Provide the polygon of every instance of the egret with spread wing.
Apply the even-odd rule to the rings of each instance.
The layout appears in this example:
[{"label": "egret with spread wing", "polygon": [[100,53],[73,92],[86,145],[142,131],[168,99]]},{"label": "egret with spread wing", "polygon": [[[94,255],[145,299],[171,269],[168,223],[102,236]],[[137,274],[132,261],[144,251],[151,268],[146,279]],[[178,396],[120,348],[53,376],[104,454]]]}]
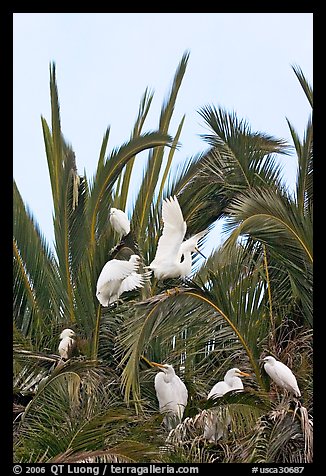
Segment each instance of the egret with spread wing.
[{"label": "egret with spread wing", "polygon": [[[243,390],[244,387],[241,377],[250,375],[241,371],[237,368],[232,368],[225,373],[224,380],[215,384],[209,393],[207,398],[214,398],[221,397],[227,393],[234,390]],[[231,422],[231,418],[228,414],[224,422],[220,418],[213,410],[207,413],[205,420],[204,438],[211,442],[217,442],[224,434],[225,430]]]},{"label": "egret with spread wing", "polygon": [[286,365],[281,362],[276,360],[273,356],[268,356],[262,359],[264,363],[264,368],[266,372],[275,383],[279,386],[285,389],[297,397],[301,396],[300,390],[299,390],[296,378],[290,369]]},{"label": "egret with spread wing", "polygon": [[165,414],[164,423],[169,430],[170,430],[178,423],[182,420],[183,415],[188,399],[188,392],[186,386],[176,374],[172,365],[166,364],[160,364],[153,362],[150,363],[162,370],[155,377],[154,384],[159,405],[160,412]]},{"label": "egret with spread wing", "polygon": [[114,208],[110,208],[110,221],[111,225],[118,235],[123,236],[125,236],[129,234],[130,230],[130,223],[128,218],[125,212],[119,209]]},{"label": "egret with spread wing", "polygon": [[197,246],[199,240],[207,233],[207,229],[198,233],[183,242],[187,230],[187,226],[185,221],[177,198],[175,196],[167,198],[163,201],[162,211],[163,227],[163,231],[158,243],[155,257],[148,267],[149,269],[153,270],[154,274],[157,279],[177,278],[179,277],[184,278],[191,273],[192,263],[191,252],[197,252],[201,254]]},{"label": "egret with spread wing", "polygon": [[121,294],[125,292],[140,288],[150,279],[151,272],[137,273],[140,263],[140,257],[137,255],[131,255],[129,261],[114,259],[107,262],[104,266],[99,276],[97,283],[96,296],[102,306],[106,306],[118,300]]}]

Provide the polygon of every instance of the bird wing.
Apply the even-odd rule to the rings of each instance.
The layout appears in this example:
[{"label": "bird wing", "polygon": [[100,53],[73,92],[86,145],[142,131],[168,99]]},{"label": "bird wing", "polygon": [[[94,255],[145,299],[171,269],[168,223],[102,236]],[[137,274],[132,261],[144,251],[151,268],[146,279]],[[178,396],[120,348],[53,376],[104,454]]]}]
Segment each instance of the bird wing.
[{"label": "bird wing", "polygon": [[185,236],[187,228],[186,222],[184,220],[182,212],[177,198],[175,196],[164,199],[162,207],[162,218],[164,224],[162,234],[159,240],[154,261],[150,264],[155,266],[157,262],[166,260],[173,261],[177,258],[179,250]]},{"label": "bird wing", "polygon": [[173,399],[171,395],[171,388],[170,384],[164,381],[164,374],[163,372],[159,372],[155,377],[154,382],[157,398],[159,403],[159,407],[161,411],[168,411],[170,410],[170,406]]},{"label": "bird wing", "polygon": [[155,377],[154,384],[156,392],[157,397],[159,402],[160,411],[177,413],[182,415],[183,411],[187,404],[188,394],[187,389],[185,385],[178,376],[175,376],[172,381],[168,383],[164,381],[164,372],[159,372]]},{"label": "bird wing", "polygon": [[175,382],[177,382],[178,386],[176,386],[176,387],[178,391],[178,403],[182,405],[184,410],[185,406],[186,408],[188,397],[188,391],[183,381],[176,375],[175,378]]},{"label": "bird wing", "polygon": [[243,390],[244,388],[243,382],[242,382],[241,378],[237,377],[234,377],[232,382],[231,389],[232,390]]},{"label": "bird wing", "polygon": [[292,390],[293,391],[300,396],[300,392],[298,386],[296,378],[290,369],[286,365],[277,360],[276,365],[270,366],[265,366],[269,368],[265,370],[275,382],[279,385],[284,387],[288,390]]},{"label": "bird wing", "polygon": [[208,230],[203,230],[203,231],[196,234],[191,237],[183,242],[182,241],[179,252],[180,256],[185,252],[191,250],[193,250],[195,246],[196,247],[198,242],[200,239],[201,238],[207,234]]},{"label": "bird wing", "polygon": [[64,358],[68,359],[70,356],[73,349],[75,345],[75,341],[71,338],[70,337],[66,337],[62,339],[59,345],[59,353],[62,358]]},{"label": "bird wing", "polygon": [[137,271],[139,267],[139,262],[133,262],[113,259],[107,262],[104,266],[99,276],[97,283],[97,291],[105,284],[111,281],[124,279],[132,273]]},{"label": "bird wing", "polygon": [[220,397],[232,389],[232,388],[227,385],[224,381],[219,381],[221,382],[216,383],[211,390],[208,395],[207,398],[216,397]]},{"label": "bird wing", "polygon": [[118,294],[120,295],[124,292],[130,291],[134,289],[143,287],[143,286],[149,279],[151,275],[151,272],[148,272],[141,274],[133,272],[133,273],[123,279]]}]

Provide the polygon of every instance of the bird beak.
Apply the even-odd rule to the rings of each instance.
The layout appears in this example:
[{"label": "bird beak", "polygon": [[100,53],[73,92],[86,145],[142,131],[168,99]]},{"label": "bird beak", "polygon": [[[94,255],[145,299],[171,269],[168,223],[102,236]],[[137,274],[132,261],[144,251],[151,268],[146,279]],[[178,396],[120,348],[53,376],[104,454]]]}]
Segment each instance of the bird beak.
[{"label": "bird beak", "polygon": [[250,377],[250,374],[240,371],[239,373],[241,376]]},{"label": "bird beak", "polygon": [[148,365],[152,367],[155,366],[160,368],[164,368],[165,367],[161,364],[149,361],[148,359],[143,356],[140,357],[148,364]]},{"label": "bird beak", "polygon": [[156,367],[165,369],[164,365],[158,363],[152,362],[151,361],[152,366],[156,366]]},{"label": "bird beak", "polygon": [[200,254],[200,255],[204,257],[204,259],[207,259],[205,255],[196,247],[195,248],[196,252]]}]

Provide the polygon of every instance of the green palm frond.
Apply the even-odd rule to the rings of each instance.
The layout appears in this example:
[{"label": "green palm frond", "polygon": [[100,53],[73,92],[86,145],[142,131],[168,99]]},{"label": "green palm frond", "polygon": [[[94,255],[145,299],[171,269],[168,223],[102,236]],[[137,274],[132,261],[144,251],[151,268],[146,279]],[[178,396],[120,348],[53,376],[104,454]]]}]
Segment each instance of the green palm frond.
[{"label": "green palm frond", "polygon": [[[64,284],[65,291],[60,296],[61,304],[66,320],[71,323],[75,323],[73,283],[71,277],[71,248],[70,229],[74,230],[72,219],[79,215],[83,208],[79,206],[79,212],[73,213],[78,204],[80,192],[80,177],[78,176],[75,159],[75,155],[71,147],[67,144],[62,135],[60,121],[60,110],[56,80],[55,65],[54,63],[50,65],[50,83],[51,105],[52,132],[42,116],[42,126],[53,197],[54,215],[55,248],[58,261],[58,269],[60,278]],[[85,223],[83,218],[77,221],[79,225]],[[82,254],[83,250],[77,254],[77,258]],[[83,193],[89,190],[84,187]],[[80,245],[78,250],[82,249],[82,245]],[[85,233],[80,235],[84,237]]]},{"label": "green palm frond", "polygon": [[287,252],[291,258],[295,258],[300,250],[305,260],[309,263],[313,263],[312,240],[312,228],[311,217],[302,217],[298,211],[296,205],[285,192],[261,189],[256,191],[252,190],[251,193],[244,193],[238,196],[226,210],[231,214],[226,226],[231,229],[240,224],[229,240],[230,244],[233,244],[238,236],[247,234],[265,243],[271,248],[277,249],[275,241],[276,233],[283,246],[286,246]]},{"label": "green palm frond", "polygon": [[33,349],[33,345],[31,340],[30,337],[25,336],[22,331],[18,328],[16,323],[14,319],[13,324],[13,346],[15,346],[23,348],[28,351]]},{"label": "green palm frond", "polygon": [[221,397],[209,399],[203,403],[194,416],[184,420],[176,430],[177,435],[183,424],[187,427],[187,423],[192,422],[194,431],[192,436],[203,437],[204,433],[205,424],[210,415],[214,415],[220,422],[222,426],[225,425],[223,439],[231,442],[234,434],[239,439],[251,433],[253,428],[260,417],[264,415],[269,411],[271,406],[268,394],[262,392],[258,392],[246,387],[244,391],[240,392],[230,392]]},{"label": "green palm frond", "polygon": [[93,379],[88,378],[85,373],[83,377],[74,372],[72,368],[62,373],[57,374],[42,387],[26,408],[20,426],[20,437],[16,445],[15,452],[17,462],[30,461],[29,448],[46,455],[46,462],[71,461],[77,461],[91,457],[102,457],[113,458],[117,462],[121,461],[134,462],[148,460],[154,453],[154,447],[150,444],[142,443],[133,439],[133,433],[137,432],[137,424],[143,422],[143,418],[137,418],[132,411],[127,409],[117,402],[116,397],[110,388],[110,383],[93,375]]},{"label": "green palm frond", "polygon": [[[55,64],[53,62],[50,66],[51,123],[52,131],[48,127],[46,120],[42,117],[43,132],[53,197],[54,215],[55,248],[58,261],[60,278],[64,284],[65,290],[60,297],[60,305],[63,309],[67,321],[71,323],[75,322],[73,281],[71,275],[74,266],[70,264],[72,259],[80,260],[83,250],[82,243],[86,233],[82,233],[84,221],[84,194],[89,192],[85,183],[80,187],[80,178],[77,172],[74,152],[64,139],[61,131],[60,110],[56,78]],[[70,232],[75,232],[74,221],[78,221],[76,227],[80,228],[82,240],[79,240],[78,251],[73,249],[74,240],[71,240]],[[79,200],[83,202],[78,208]],[[79,212],[75,211],[77,207]]]},{"label": "green palm frond", "polygon": [[110,127],[108,127],[105,132],[103,138],[100,150],[100,152],[98,160],[96,173],[94,181],[95,180],[96,182],[96,178],[100,175],[105,163],[105,160],[106,152],[108,144],[110,132]]},{"label": "green palm frond", "polygon": [[[160,360],[168,360],[179,368],[182,358],[185,363],[185,377],[197,368],[199,375],[208,372],[214,377],[219,367],[212,356],[216,355],[223,359],[233,353],[235,360],[239,357],[238,351],[242,352],[242,365],[253,370],[258,386],[265,387],[257,362],[260,356],[261,348],[259,344],[267,336],[270,324],[263,297],[265,284],[260,274],[261,265],[246,271],[247,264],[243,250],[234,255],[234,260],[227,265],[222,261],[222,266],[209,272],[205,282],[200,282],[199,275],[193,279],[198,283],[194,289],[182,287],[151,298],[136,306],[133,317],[129,317],[127,327],[119,339],[119,345],[123,354],[122,363],[125,364],[122,375],[125,397],[129,401],[131,391],[134,399],[139,398],[139,361],[143,353],[155,360],[152,347],[158,338],[160,345]],[[187,336],[180,339],[183,334]]]},{"label": "green palm frond", "polygon": [[252,132],[248,123],[246,120],[238,118],[235,112],[229,113],[224,108],[217,108],[213,106],[205,106],[200,109],[199,113],[203,118],[212,131],[213,135],[204,135],[204,138],[214,147],[220,147],[220,150],[226,155],[231,155],[237,160],[242,171],[243,179],[249,181],[247,174],[249,170],[247,166],[251,161],[256,160],[263,157],[267,154],[276,153],[286,153],[286,145],[284,141],[273,137],[267,134]]},{"label": "green palm frond", "polygon": [[[164,148],[157,148],[149,153],[144,175],[138,195],[135,202],[132,220],[134,229],[137,229],[137,240],[142,247],[143,245],[145,231],[149,224],[148,220],[149,212],[159,179],[164,156]],[[163,134],[167,134],[174,109],[177,96],[180,87],[186,70],[189,54],[186,52],[183,56],[176,71],[170,92],[165,102],[162,107],[159,123],[159,130]],[[166,173],[163,172],[163,182],[167,177],[167,173],[171,164],[174,152],[171,152],[167,160],[166,169]],[[180,135],[183,122],[182,120],[177,130],[176,137]],[[174,147],[176,142],[176,138],[174,140]],[[161,182],[161,189],[164,183]]]},{"label": "green palm frond", "polygon": [[[173,457],[171,453],[176,454],[178,459],[188,457],[191,462],[221,462],[226,448],[232,449],[233,444],[252,434],[252,429],[263,415],[271,408],[265,394],[249,393],[246,392],[230,393],[221,398],[217,398],[213,407],[211,402],[207,401],[206,405],[209,410],[203,409],[199,409],[195,415],[191,417],[186,417],[175,429],[171,430],[166,441],[163,454],[163,461],[172,461]],[[211,418],[212,411],[218,420],[220,429],[224,428],[223,433],[221,430],[220,440],[213,444],[205,439],[204,434],[205,426]],[[196,452],[192,451],[196,448]],[[201,458],[205,455],[205,459]]]},{"label": "green palm frond", "polygon": [[[135,160],[134,156],[128,163],[125,168],[121,189],[117,187],[116,193],[116,197],[114,202],[114,206],[120,209],[125,210],[126,208],[128,196],[130,188],[133,167]],[[138,114],[133,130],[132,137],[133,138],[137,137],[141,134],[143,126],[149,111],[153,98],[153,93],[146,88],[146,89],[140,103]]]},{"label": "green palm frond", "polygon": [[52,252],[30,211],[25,207],[17,187],[14,182],[13,199],[14,208],[13,233],[13,241],[14,259],[13,263],[14,279],[14,304],[13,308],[15,324],[24,336],[30,337],[34,343],[41,347],[47,345],[49,323],[58,322],[61,314],[56,297],[59,288],[57,278],[57,269]]},{"label": "green palm frond", "polygon": [[[90,180],[78,171],[74,150],[62,135],[55,63],[50,64],[51,123],[41,118],[53,200],[54,253],[50,248],[14,182],[14,325],[13,383],[14,387],[14,460],[18,463],[127,463],[144,462],[183,463],[222,462],[303,463],[312,461],[313,362],[312,331],[312,273],[313,139],[311,117],[302,138],[288,121],[298,165],[296,189],[292,196],[286,191],[277,155],[289,153],[289,146],[282,140],[265,133],[252,131],[247,121],[220,107],[204,106],[198,112],[210,130],[203,136],[210,148],[181,161],[174,167],[175,156],[185,119],[182,114],[172,136],[170,126],[189,56],[187,51],[179,63],[169,92],[161,108],[157,132],[143,132],[154,94],[146,88],[142,97],[130,139],[119,147],[108,151],[110,127],[104,133],[94,173]],[[194,256],[192,275],[186,279],[151,280],[141,289],[123,293],[120,300],[105,309],[96,299],[96,284],[101,269],[109,259],[128,259],[132,252],[141,256],[141,273],[154,256],[162,227],[161,210],[162,198],[177,195],[187,226],[187,236],[213,227],[219,219],[225,219],[224,233],[229,237],[203,261]],[[181,422],[168,434],[163,424],[154,384],[156,371],[146,360],[171,363],[188,389],[188,402]],[[294,371],[302,395],[298,403],[268,377],[258,359],[267,353],[275,356]],[[210,391],[232,366],[251,374],[243,379],[244,392],[230,392],[222,397],[206,399]],[[126,210],[131,220],[131,234],[121,239],[114,231],[108,218],[111,206]],[[77,344],[74,355],[64,362],[58,354],[59,335],[66,326],[75,330]],[[208,441],[203,437],[205,420],[211,412],[223,422],[222,438],[215,442]],[[146,150],[148,155],[138,194],[131,191],[135,176],[135,160]],[[312,90],[299,67],[293,69],[312,107]]]},{"label": "green palm frond", "polygon": [[288,120],[288,123],[298,159],[298,169],[296,191],[296,198],[300,212],[304,214],[311,213],[313,192],[312,190],[313,182],[313,131],[311,122],[309,119],[302,144],[298,135]]},{"label": "green palm frond", "polygon": [[303,426],[304,413],[299,410],[294,413],[288,402],[282,402],[277,405],[267,414],[259,418],[251,435],[240,442],[234,450],[227,462],[235,462],[239,460],[252,463],[303,463],[312,462],[312,427],[310,422]]},{"label": "green palm frond", "polygon": [[178,163],[174,171],[170,174],[168,179],[168,183],[166,187],[166,196],[175,195],[179,195],[188,184],[192,184],[196,181],[198,172],[200,168],[200,163],[203,157],[204,153],[199,153],[185,159],[184,161]]},{"label": "green palm frond", "polygon": [[301,68],[297,65],[293,65],[292,68],[296,76],[299,81],[302,88],[308,100],[311,107],[313,107],[313,91],[311,86],[308,82]]},{"label": "green palm frond", "polygon": [[268,334],[270,327],[269,317],[266,307],[267,297],[266,286],[263,274],[263,264],[261,256],[254,259],[252,254],[248,254],[246,249],[241,246],[235,246],[231,252],[222,247],[217,250],[209,257],[205,266],[194,276],[194,280],[205,290],[205,295],[224,315],[225,319],[237,335],[242,347],[250,362],[250,367],[254,372],[258,384],[264,388],[257,363],[260,356],[262,342]]},{"label": "green palm frond", "polygon": [[178,426],[171,436],[172,442],[165,443],[162,449],[161,453],[158,457],[158,461],[166,464],[181,463],[215,463],[219,462],[220,458],[215,452],[213,453],[204,446],[200,438],[196,437],[190,437],[187,435],[185,439],[181,439],[186,435],[187,430],[192,429],[193,422],[186,420]]},{"label": "green palm frond", "polygon": [[107,207],[106,194],[111,191],[115,181],[128,161],[144,150],[161,146],[165,146],[172,142],[172,138],[164,133],[158,132],[153,132],[140,135],[130,140],[119,148],[112,151],[105,163],[100,175],[97,176],[97,180],[92,182],[88,206],[88,210],[90,226],[90,245],[94,246],[95,242],[95,238],[100,236],[103,231],[98,229],[97,224],[98,213],[101,205]]},{"label": "green palm frond", "polygon": [[236,194],[249,189],[260,187],[280,187],[282,182],[282,167],[277,163],[276,154],[288,154],[288,147],[284,141],[262,133],[252,132],[247,122],[238,118],[235,113],[229,113],[223,109],[207,106],[198,111],[215,134],[203,136],[212,145],[209,150],[196,159],[188,168],[187,176],[183,177],[180,184],[182,192],[180,196],[180,203],[184,212],[184,216],[191,229],[198,227],[195,232],[207,227],[217,220],[225,215],[225,209]]},{"label": "green palm frond", "polygon": [[[171,166],[173,161],[174,154],[177,147],[185,119],[184,115],[179,125],[171,148],[169,152],[165,168],[162,176],[161,183],[156,202],[156,210],[157,210],[163,196],[163,191],[165,190],[167,181],[172,172],[174,176],[174,171],[171,170]],[[165,196],[170,196],[171,194],[170,192],[169,194],[165,194]]]},{"label": "green palm frond", "polygon": [[46,151],[53,198],[54,207],[59,203],[59,193],[61,187],[60,183],[63,161],[62,138],[59,101],[56,80],[56,68],[55,63],[50,63],[50,86],[51,108],[51,114],[52,134],[44,118],[42,117],[42,121],[43,133]]},{"label": "green palm frond", "polygon": [[[224,320],[216,311],[200,300],[200,295],[193,293],[187,288],[180,288],[175,295],[172,289],[169,295],[165,293],[139,304],[134,311],[134,315],[127,320],[125,329],[119,338],[120,353],[123,352],[121,363],[124,364],[122,379],[126,400],[129,401],[131,391],[135,401],[139,400],[139,363],[142,353],[155,360],[155,343],[158,338],[160,353],[160,360],[165,361],[166,359],[178,369],[181,364],[180,354],[185,352],[182,342],[187,345],[187,354],[186,367],[188,361],[190,374],[196,364],[196,355],[202,358],[205,354],[206,344],[212,337],[227,350],[231,351],[238,347],[233,330],[226,326]],[[187,328],[187,337],[185,341],[183,334]],[[178,343],[180,338],[180,349]]]},{"label": "green palm frond", "polygon": [[47,451],[47,457],[50,458],[71,448],[77,451],[91,449],[100,449],[110,431],[107,424],[111,421],[118,421],[117,417],[108,415],[104,405],[107,395],[102,388],[96,390],[89,380],[83,382],[78,374],[70,371],[58,375],[45,384],[26,408],[21,425],[21,436],[24,441],[24,452],[30,444],[34,448],[38,447],[39,451]]},{"label": "green palm frond", "polygon": [[226,225],[230,230],[234,229],[225,245],[230,249],[235,243],[239,236],[249,236],[254,240],[265,244],[270,254],[286,266],[293,283],[294,294],[300,294],[306,318],[311,324],[312,314],[312,263],[313,259],[312,242],[312,226],[311,215],[303,216],[299,213],[296,203],[284,192],[263,189],[239,195],[226,210],[231,214]]},{"label": "green palm frond", "polygon": [[77,452],[73,452],[69,450],[62,454],[58,455],[50,460],[49,463],[118,463],[128,463],[147,462],[150,455],[154,455],[156,452],[151,445],[137,441],[131,440],[125,440],[104,450],[83,451]]}]

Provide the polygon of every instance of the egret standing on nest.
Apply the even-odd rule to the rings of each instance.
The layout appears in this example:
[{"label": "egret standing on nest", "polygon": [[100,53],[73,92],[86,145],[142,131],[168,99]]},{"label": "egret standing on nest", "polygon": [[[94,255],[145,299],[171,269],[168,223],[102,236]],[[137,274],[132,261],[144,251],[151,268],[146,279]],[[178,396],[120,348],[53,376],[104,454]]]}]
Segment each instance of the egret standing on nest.
[{"label": "egret standing on nest", "polygon": [[[243,383],[240,377],[249,377],[249,374],[241,371],[237,368],[232,368],[225,373],[224,380],[215,384],[209,393],[207,398],[214,398],[221,397],[227,393],[234,390],[243,390]],[[216,413],[211,411],[207,413],[205,420],[204,433],[204,438],[211,442],[216,442],[220,439],[231,422],[231,418],[228,414],[224,422],[220,419]]]},{"label": "egret standing on nest", "polygon": [[128,235],[130,231],[130,223],[128,218],[125,212],[121,210],[115,208],[111,208],[110,211],[110,222],[113,228],[117,233],[120,237]]},{"label": "egret standing on nest", "polygon": [[139,264],[140,258],[138,255],[131,255],[129,261],[114,259],[107,262],[104,266],[99,276],[97,283],[96,296],[102,306],[106,306],[118,300],[121,294],[125,292],[140,288],[150,279],[151,272],[146,272],[142,274],[137,273],[140,263]]},{"label": "egret standing on nest", "polygon": [[275,383],[279,386],[285,389],[295,396],[300,398],[301,394],[297,382],[296,378],[290,369],[286,365],[281,362],[276,360],[273,356],[268,356],[262,359],[264,363],[264,368],[266,372]]},{"label": "egret standing on nest", "polygon": [[76,336],[75,332],[71,329],[68,328],[63,330],[60,335],[60,343],[58,348],[60,356],[62,360],[67,360],[71,357],[74,350],[76,346]]},{"label": "egret standing on nest", "polygon": [[164,423],[169,430],[171,430],[177,422],[178,424],[182,419],[185,408],[187,404],[188,396],[188,392],[186,386],[176,374],[172,365],[166,364],[159,364],[152,361],[150,364],[157,367],[162,370],[155,377],[154,384],[159,405],[160,412],[165,414]]},{"label": "egret standing on nest", "polygon": [[196,252],[201,254],[205,258],[199,250],[197,246],[199,240],[207,233],[207,229],[198,233],[187,240],[183,241],[187,230],[187,226],[185,221],[177,198],[175,196],[164,199],[162,207],[163,231],[158,243],[155,257],[148,267],[149,269],[153,270],[154,274],[157,279],[177,278],[179,277],[184,278],[191,273],[192,263],[191,253]]}]

